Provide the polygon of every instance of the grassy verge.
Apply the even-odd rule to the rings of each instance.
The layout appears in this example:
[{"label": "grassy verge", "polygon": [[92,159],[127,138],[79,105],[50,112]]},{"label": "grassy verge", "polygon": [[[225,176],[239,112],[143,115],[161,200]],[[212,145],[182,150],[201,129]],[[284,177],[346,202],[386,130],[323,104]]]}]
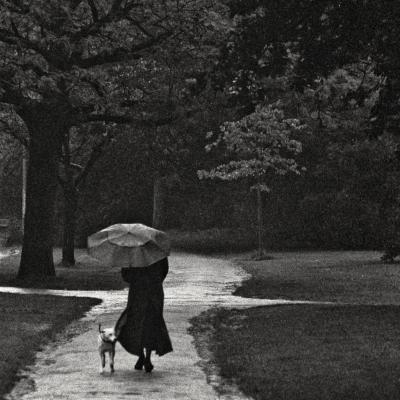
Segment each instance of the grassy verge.
[{"label": "grassy verge", "polygon": [[82,249],[76,250],[76,258],[77,262],[76,266],[67,268],[59,265],[61,258],[61,253],[59,249],[54,250],[54,257],[56,268],[56,278],[48,278],[47,280],[33,281],[22,281],[16,279],[21,255],[17,254],[0,259],[0,286],[12,286],[57,289],[82,290],[115,290],[125,288],[126,284],[122,279],[119,270],[110,268],[110,266],[103,264],[88,256],[86,250]]},{"label": "grassy verge", "polygon": [[33,362],[36,353],[42,345],[55,338],[56,334],[60,332],[72,321],[79,318],[94,305],[100,303],[98,299],[31,295],[9,294],[1,293],[0,298],[0,374],[0,399],[11,389],[17,378],[17,371]]},{"label": "grassy verge", "polygon": [[225,380],[237,383],[242,391],[258,400],[317,400],[365,400],[396,399],[400,397],[400,345],[398,340],[400,332],[400,268],[398,264],[382,264],[379,252],[290,252],[286,253],[272,253],[273,260],[254,261],[247,255],[235,259],[251,276],[234,294],[248,297],[277,298],[296,300],[331,301],[335,305],[288,305],[237,310],[220,309],[208,312],[194,319],[192,331],[198,344],[207,340],[213,363],[218,367]]},{"label": "grassy verge", "polygon": [[397,399],[400,395],[400,347],[398,341],[400,333],[400,307],[391,306],[308,306],[286,306],[264,307],[242,310],[221,310],[203,315],[192,320],[195,336],[198,342],[205,329],[213,328],[212,338],[209,344],[215,362],[226,380],[235,382],[243,392],[257,400],[366,400]]},{"label": "grassy verge", "polygon": [[235,294],[245,297],[272,298],[281,298],[295,300],[329,301],[364,304],[400,304],[400,264],[385,264],[380,261],[380,253],[368,251],[353,252],[355,251],[341,252],[334,251],[330,252],[301,252],[271,253],[273,260],[253,261],[244,256],[234,260],[251,275],[250,279],[244,282],[242,286],[236,290]]}]

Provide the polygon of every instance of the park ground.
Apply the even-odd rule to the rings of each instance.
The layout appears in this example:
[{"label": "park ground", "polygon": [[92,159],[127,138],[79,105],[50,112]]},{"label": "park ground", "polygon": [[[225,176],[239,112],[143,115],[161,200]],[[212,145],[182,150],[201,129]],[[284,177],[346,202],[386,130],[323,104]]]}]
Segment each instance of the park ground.
[{"label": "park ground", "polygon": [[400,395],[400,264],[382,264],[379,252],[290,252],[286,253],[271,253],[272,260],[252,261],[246,254],[234,258],[252,277],[235,291],[240,296],[320,301],[334,303],[323,305],[302,304],[252,308],[239,310],[218,309],[210,310],[192,320],[193,325],[192,332],[200,343],[207,339],[209,353],[213,354],[213,360],[225,380],[237,384],[241,391],[257,400],[294,399],[298,400],[335,399],[397,399]]},{"label": "park ground", "polygon": [[[291,305],[242,309],[212,309],[192,319],[192,330],[201,356],[205,345],[212,354],[210,362],[217,366],[225,380],[235,382],[244,393],[257,399],[392,399],[400,396],[400,347],[398,339],[400,335],[400,269],[398,264],[382,264],[377,252],[289,252],[287,253],[271,253],[271,260],[253,261],[248,253],[228,257],[251,274],[251,278],[235,291],[238,296],[333,302],[333,305]],[[14,364],[0,364],[0,396],[7,391],[15,378],[15,371],[31,361],[39,346],[59,332],[74,318],[81,316],[96,301],[89,299],[58,299],[49,305],[48,296],[34,296],[28,301],[14,295],[1,294],[2,314],[0,329],[4,332],[11,328],[16,348],[10,347],[5,334],[0,337],[3,360],[13,360]],[[118,289],[124,286],[119,277],[86,258],[83,251],[76,268],[56,268],[59,279],[35,284],[43,287],[77,289]],[[0,261],[0,285],[20,284],[14,278],[18,263],[18,256],[11,256]],[[56,318],[50,318],[57,308]]]}]

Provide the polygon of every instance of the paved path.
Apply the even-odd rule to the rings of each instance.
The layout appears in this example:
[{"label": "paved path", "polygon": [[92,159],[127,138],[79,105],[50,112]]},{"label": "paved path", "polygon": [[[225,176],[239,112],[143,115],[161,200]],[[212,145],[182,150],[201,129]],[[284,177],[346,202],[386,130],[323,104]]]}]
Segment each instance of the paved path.
[{"label": "paved path", "polygon": [[97,326],[100,321],[104,327],[113,326],[126,303],[127,291],[67,291],[0,288],[4,292],[33,293],[95,297],[100,298],[104,301],[91,310],[85,318],[71,326],[70,330],[90,327],[71,339],[58,342],[56,346],[51,344],[38,354],[35,365],[22,373],[24,377],[7,397],[8,400],[45,400],[56,399],[71,400],[104,399],[187,400],[211,400],[216,399],[237,400],[246,398],[233,389],[230,395],[218,395],[200,366],[200,361],[193,344],[193,338],[187,332],[190,318],[213,306],[234,307],[245,307],[289,303],[288,301],[252,299],[231,296],[232,291],[246,276],[242,271],[225,260],[191,255],[178,254],[170,256],[170,272],[165,283],[165,317],[175,351],[161,358],[155,356],[153,362],[155,369],[150,375],[133,369],[136,358],[124,351],[118,343],[116,353],[115,374],[99,375],[99,357],[97,351]]}]

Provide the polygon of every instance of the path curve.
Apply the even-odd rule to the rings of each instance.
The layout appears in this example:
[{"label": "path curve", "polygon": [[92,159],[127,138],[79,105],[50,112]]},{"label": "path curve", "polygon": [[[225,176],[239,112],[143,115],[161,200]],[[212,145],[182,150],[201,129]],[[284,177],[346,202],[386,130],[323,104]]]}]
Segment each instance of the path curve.
[{"label": "path curve", "polygon": [[243,395],[233,389],[231,394],[220,395],[214,390],[217,380],[207,378],[200,366],[201,362],[193,344],[193,338],[188,333],[189,319],[212,307],[232,307],[239,308],[266,305],[307,303],[281,300],[252,299],[233,296],[232,291],[248,276],[244,271],[227,260],[188,254],[173,254],[170,258],[170,272],[165,282],[165,317],[175,351],[161,358],[154,357],[155,369],[151,375],[133,369],[135,358],[128,354],[118,344],[116,355],[116,374],[99,375],[99,357],[97,353],[97,324],[101,322],[103,326],[112,326],[125,306],[127,297],[127,290],[111,291],[72,291],[16,288],[6,287],[0,288],[1,292],[28,294],[42,294],[100,298],[102,303],[92,308],[75,326],[90,328],[71,339],[48,345],[37,356],[35,364],[25,371],[20,372],[22,377],[10,394],[6,396],[6,400],[48,400],[52,399],[73,400],[94,399],[103,400],[120,399],[173,400],[211,400],[216,399],[233,400],[246,399]]}]

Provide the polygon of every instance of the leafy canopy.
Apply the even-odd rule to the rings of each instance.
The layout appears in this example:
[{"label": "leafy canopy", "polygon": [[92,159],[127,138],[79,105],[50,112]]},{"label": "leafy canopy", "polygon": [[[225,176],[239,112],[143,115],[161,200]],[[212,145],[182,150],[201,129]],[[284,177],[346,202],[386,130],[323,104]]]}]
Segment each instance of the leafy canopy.
[{"label": "leafy canopy", "polygon": [[285,117],[281,104],[279,102],[265,106],[257,106],[254,112],[237,121],[224,123],[220,129],[220,133],[215,141],[207,149],[223,144],[227,152],[232,158],[228,161],[209,171],[199,171],[199,178],[206,178],[228,180],[249,179],[255,183],[254,188],[258,188],[264,191],[269,191],[269,187],[265,183],[270,173],[282,175],[289,173],[299,173],[300,169],[296,161],[293,157],[301,152],[302,148],[301,143],[292,137],[294,132],[305,129],[298,119]]}]

